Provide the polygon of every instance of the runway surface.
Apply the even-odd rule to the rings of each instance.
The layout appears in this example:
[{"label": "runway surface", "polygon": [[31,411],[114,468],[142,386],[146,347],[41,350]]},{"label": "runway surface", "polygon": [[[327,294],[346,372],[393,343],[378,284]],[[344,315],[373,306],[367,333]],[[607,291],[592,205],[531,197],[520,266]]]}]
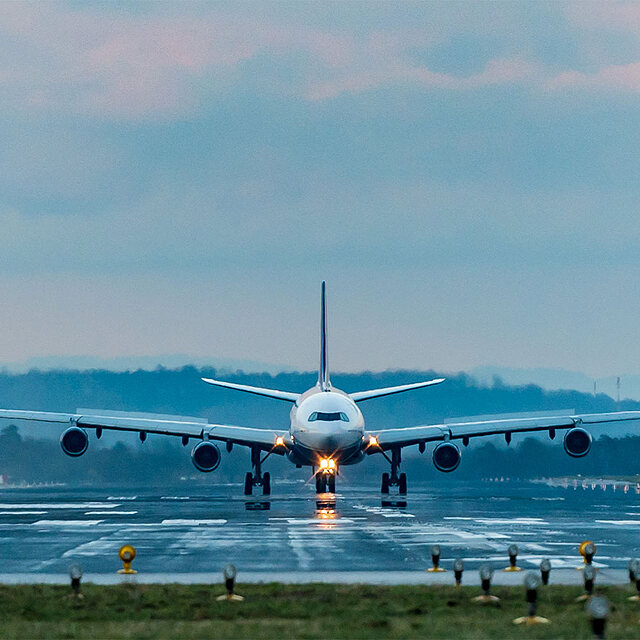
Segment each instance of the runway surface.
[{"label": "runway surface", "polygon": [[371,581],[414,582],[413,574],[425,577],[424,569],[430,565],[430,547],[437,543],[442,547],[442,565],[450,569],[454,558],[462,557],[471,571],[486,561],[498,569],[507,564],[506,549],[511,542],[519,545],[518,563],[524,568],[537,568],[542,557],[550,558],[554,571],[566,569],[571,582],[579,580],[577,546],[584,539],[594,540],[598,549],[595,562],[612,581],[623,580],[628,557],[640,557],[640,498],[634,484],[630,490],[603,491],[599,484],[552,486],[529,483],[446,484],[440,487],[414,484],[408,497],[382,497],[376,488],[346,488],[335,496],[316,496],[308,484],[277,482],[272,497],[243,498],[240,485],[199,485],[191,490],[186,482],[176,487],[161,489],[3,489],[0,493],[0,555],[3,564],[1,580],[50,580],[65,575],[71,563],[80,563],[86,574],[112,576],[120,564],[116,554],[123,543],[132,543],[139,553],[134,565],[144,575],[165,576],[165,580],[189,581],[189,576],[217,575],[227,562],[236,564],[242,576],[293,581],[343,575],[344,581],[359,581],[357,575],[370,575]]}]

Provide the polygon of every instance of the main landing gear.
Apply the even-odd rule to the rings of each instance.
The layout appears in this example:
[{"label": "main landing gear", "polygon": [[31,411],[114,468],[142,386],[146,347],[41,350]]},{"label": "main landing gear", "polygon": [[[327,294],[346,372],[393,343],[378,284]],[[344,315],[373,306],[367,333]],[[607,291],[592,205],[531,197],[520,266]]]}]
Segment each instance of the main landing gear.
[{"label": "main landing gear", "polygon": [[271,489],[270,472],[261,473],[261,465],[270,454],[269,453],[263,458],[261,458],[261,450],[257,447],[251,447],[251,461],[253,472],[248,472],[245,474],[244,491],[244,495],[248,496],[252,495],[254,486],[262,486],[262,495],[271,495]]},{"label": "main landing gear", "polygon": [[391,486],[398,486],[398,493],[403,495],[407,493],[407,480],[406,473],[402,473],[398,474],[399,467],[401,462],[401,448],[393,448],[391,451],[391,459],[383,451],[383,454],[389,462],[391,466],[391,473],[382,473],[381,493],[389,495]]}]

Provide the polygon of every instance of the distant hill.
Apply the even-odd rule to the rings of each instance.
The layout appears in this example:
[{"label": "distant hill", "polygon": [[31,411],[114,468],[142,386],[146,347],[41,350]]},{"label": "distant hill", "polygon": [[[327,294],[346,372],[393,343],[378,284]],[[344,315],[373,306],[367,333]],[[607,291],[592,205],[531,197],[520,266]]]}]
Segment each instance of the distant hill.
[{"label": "distant hill", "polygon": [[[180,369],[126,372],[94,371],[32,371],[21,375],[0,374],[0,405],[9,408],[73,412],[78,407],[200,416],[216,422],[262,427],[287,427],[290,404],[208,386],[199,380],[201,376],[216,377],[218,370],[186,367]],[[196,473],[178,439],[151,435],[143,446],[134,435],[105,432],[100,442],[92,438],[89,452],[75,461],[63,455],[56,441],[60,434],[60,427],[43,424],[15,429],[6,420],[0,441],[0,471],[14,480],[90,482],[97,485],[115,478],[129,482],[163,482],[191,475],[205,482],[239,480],[248,467],[247,450],[236,446],[231,454],[224,453],[221,469],[210,475]],[[482,386],[466,375],[456,375],[440,386],[365,402],[361,406],[370,429],[436,423],[455,417],[574,409],[579,413],[621,410],[640,410],[640,402],[623,401],[618,408],[612,397],[569,391],[546,391],[534,385],[512,387],[497,381],[490,386]],[[592,432],[596,438],[605,433],[618,439],[615,444],[594,444],[594,451],[583,460],[572,460],[563,453],[560,435],[549,449],[546,436],[514,436],[511,449],[499,437],[476,440],[465,451],[460,469],[449,477],[482,477],[493,469],[518,477],[567,473],[637,473],[640,438],[621,439],[631,433],[640,434],[640,425],[627,425]],[[435,371],[388,371],[379,373],[333,374],[334,385],[349,391],[401,384],[437,376]],[[301,392],[315,383],[315,372],[267,374],[236,373],[224,375],[229,381]],[[415,478],[447,478],[433,469],[428,453],[419,457],[414,447],[406,451],[406,468]],[[377,478],[386,466],[380,455],[344,471],[352,478]],[[268,461],[276,476],[303,477],[304,473],[278,458]]]},{"label": "distant hill", "polygon": [[[505,384],[515,386],[534,384],[546,390],[555,390],[570,389],[589,394],[593,392],[595,381],[597,392],[606,394],[613,398],[617,398],[617,376],[611,376],[595,379],[579,372],[550,368],[515,368],[491,366],[485,366],[472,369],[469,374],[482,385],[492,385],[494,378],[498,378]],[[640,400],[640,374],[624,374],[620,376],[620,397],[636,400]]]}]

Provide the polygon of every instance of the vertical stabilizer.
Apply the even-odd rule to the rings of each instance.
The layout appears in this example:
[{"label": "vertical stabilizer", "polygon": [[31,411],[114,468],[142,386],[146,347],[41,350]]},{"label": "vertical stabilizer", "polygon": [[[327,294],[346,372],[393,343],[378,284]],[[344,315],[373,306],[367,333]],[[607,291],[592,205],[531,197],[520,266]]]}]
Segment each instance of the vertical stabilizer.
[{"label": "vertical stabilizer", "polygon": [[322,282],[321,297],[321,346],[318,384],[323,391],[329,391],[331,387],[329,378],[328,361],[327,325],[326,296],[325,292],[326,286],[325,280]]}]

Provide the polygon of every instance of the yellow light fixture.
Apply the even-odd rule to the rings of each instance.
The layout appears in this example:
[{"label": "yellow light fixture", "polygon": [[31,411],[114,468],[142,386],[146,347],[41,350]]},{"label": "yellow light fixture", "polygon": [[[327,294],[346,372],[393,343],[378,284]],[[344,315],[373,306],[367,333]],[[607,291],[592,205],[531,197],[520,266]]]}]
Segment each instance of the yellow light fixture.
[{"label": "yellow light fixture", "polygon": [[121,547],[118,554],[120,559],[123,563],[123,568],[117,571],[121,574],[134,574],[138,572],[131,568],[131,562],[135,559],[136,555],[136,548],[128,544]]}]

